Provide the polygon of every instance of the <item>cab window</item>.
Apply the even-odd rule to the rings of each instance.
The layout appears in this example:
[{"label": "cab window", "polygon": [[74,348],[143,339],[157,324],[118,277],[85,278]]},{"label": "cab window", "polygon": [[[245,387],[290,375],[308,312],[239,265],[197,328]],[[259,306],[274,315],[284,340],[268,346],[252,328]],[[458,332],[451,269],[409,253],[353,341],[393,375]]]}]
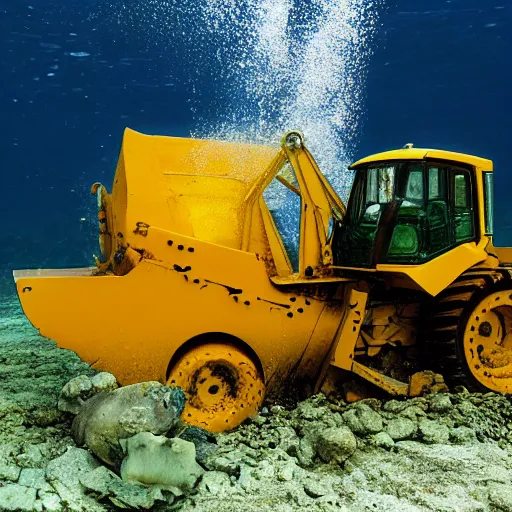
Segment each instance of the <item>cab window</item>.
[{"label": "cab window", "polygon": [[465,171],[455,171],[453,175],[454,213],[455,243],[461,243],[471,241],[474,236],[474,220],[472,203],[471,182],[469,172]]}]

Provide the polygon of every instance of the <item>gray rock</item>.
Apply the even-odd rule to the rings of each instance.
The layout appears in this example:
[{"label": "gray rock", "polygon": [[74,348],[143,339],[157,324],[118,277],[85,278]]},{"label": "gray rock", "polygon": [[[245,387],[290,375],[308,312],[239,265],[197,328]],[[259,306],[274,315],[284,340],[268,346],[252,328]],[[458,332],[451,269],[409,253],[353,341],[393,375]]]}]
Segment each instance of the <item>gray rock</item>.
[{"label": "gray rock", "polygon": [[387,412],[390,412],[395,414],[399,413],[409,406],[409,402],[407,401],[389,400],[383,404],[382,409]]},{"label": "gray rock", "polygon": [[168,433],[178,422],[184,406],[184,395],[181,389],[168,387],[156,382],[147,382],[119,388],[113,391],[99,393],[84,403],[72,426],[72,433],[79,446],[87,445],[89,449],[103,461],[112,466],[118,467],[123,457],[120,440],[129,438],[140,432],[148,432],[159,435]]},{"label": "gray rock", "polygon": [[313,478],[309,478],[304,484],[304,490],[307,495],[313,498],[319,498],[326,495],[332,494],[332,489],[329,484]]},{"label": "gray rock", "polygon": [[89,377],[85,375],[80,375],[70,380],[62,389],[61,394],[66,399],[73,398],[82,397],[87,394],[92,390],[92,385],[91,381]]},{"label": "gray rock", "polygon": [[292,427],[288,426],[284,426],[282,427],[277,427],[276,431],[279,437],[279,442],[278,447],[287,453],[291,456],[297,456],[299,449],[300,444],[300,440],[295,431]]},{"label": "gray rock", "polygon": [[377,433],[383,430],[382,416],[366,404],[356,404],[343,413],[343,418],[351,430],[356,433],[362,435],[368,435]]},{"label": "gray rock", "polygon": [[43,457],[40,446],[36,444],[25,444],[23,453],[16,456],[16,461],[18,465],[25,468],[34,467],[42,467],[44,462]]},{"label": "gray rock", "polygon": [[17,481],[20,474],[21,468],[15,465],[0,463],[0,480]]},{"label": "gray rock", "polygon": [[85,488],[95,492],[101,496],[105,496],[109,494],[109,490],[113,482],[121,479],[118,476],[107,468],[103,466],[100,466],[92,471],[79,475],[79,481]]},{"label": "gray rock", "polygon": [[59,496],[57,494],[48,492],[40,492],[39,495],[44,512],[61,512],[63,509],[62,503]]},{"label": "gray rock", "polygon": [[236,476],[239,472],[240,468],[240,460],[236,460],[236,458],[233,458],[224,456],[214,457],[209,466],[214,470],[220,471],[232,476]]},{"label": "gray rock", "polygon": [[311,399],[306,401],[302,402],[297,406],[296,413],[299,418],[307,420],[316,420],[320,419],[324,416],[328,415],[329,411],[328,407],[322,406],[318,406],[313,399]]},{"label": "gray rock", "polygon": [[203,476],[199,485],[199,491],[204,490],[213,495],[221,495],[225,493],[231,486],[231,482],[230,478],[226,473],[218,471],[207,471]]},{"label": "gray rock", "polygon": [[318,437],[317,446],[317,450],[319,455],[324,462],[331,462],[342,463],[350,457],[355,451],[357,447],[357,442],[355,437],[349,428],[343,426],[341,427],[333,427],[323,430]]},{"label": "gray rock", "polygon": [[424,410],[417,406],[414,405],[407,407],[400,412],[398,416],[409,419],[412,421],[416,422],[419,418],[426,417],[426,414]]},{"label": "gray rock", "polygon": [[258,463],[253,473],[255,478],[259,480],[266,479],[270,479],[274,478],[275,474],[275,469],[273,465],[268,460],[264,459]]},{"label": "gray rock", "polygon": [[411,420],[407,418],[401,417],[397,417],[397,418],[390,420],[387,425],[385,430],[390,437],[395,441],[398,441],[410,438],[416,433],[417,429],[416,423]]},{"label": "gray rock", "polygon": [[53,489],[51,485],[47,481],[45,478],[45,469],[26,468],[21,470],[18,482],[21,485],[34,488],[38,490],[47,491],[52,491]]},{"label": "gray rock", "polygon": [[196,450],[196,460],[200,463],[204,463],[212,457],[218,451],[218,446],[215,441],[215,436],[205,430],[198,427],[189,427],[179,435],[180,438],[190,442],[194,443]]},{"label": "gray rock", "polygon": [[372,437],[373,443],[377,446],[388,449],[392,448],[395,444],[394,441],[387,432],[379,432]]},{"label": "gray rock", "polygon": [[310,466],[313,462],[314,457],[315,457],[317,452],[316,448],[318,437],[310,433],[301,438],[299,444],[298,459],[303,466]]},{"label": "gray rock", "polygon": [[163,489],[167,489],[178,494],[187,493],[194,487],[198,479],[204,472],[195,459],[195,447],[193,443],[177,438],[171,439],[161,436],[156,436],[148,432],[143,432],[123,441],[123,446],[127,455],[121,466],[121,475],[123,480],[127,482],[137,482],[150,485],[156,485]]},{"label": "gray rock", "polygon": [[442,393],[433,396],[430,400],[430,410],[434,412],[441,413],[450,411],[453,407],[452,403],[450,399],[449,395]]},{"label": "gray rock", "polygon": [[109,487],[109,498],[111,502],[119,508],[148,509],[152,508],[155,504],[155,501],[163,501],[169,504],[173,503],[173,496],[166,498],[162,495],[161,489],[156,488],[150,488],[139,485],[135,485],[119,480],[111,483]]},{"label": "gray rock", "polygon": [[426,419],[422,419],[419,423],[419,430],[421,434],[424,441],[428,443],[444,444],[448,443],[450,435],[450,431],[448,427],[442,423],[431,420]]},{"label": "gray rock", "polygon": [[450,430],[450,440],[455,444],[472,444],[477,442],[476,434],[474,430],[468,427],[463,426],[457,427]]},{"label": "gray rock", "polygon": [[290,481],[293,479],[295,472],[296,467],[297,467],[293,462],[289,462],[280,468],[277,473],[277,477],[279,481],[284,481],[282,482]]},{"label": "gray rock", "polygon": [[260,414],[257,415],[251,418],[251,421],[257,425],[261,425],[260,426],[266,423],[267,422],[267,418],[264,416]]},{"label": "gray rock", "polygon": [[73,512],[81,512],[86,509],[89,512],[102,512],[107,509],[98,503],[91,497],[84,493],[83,488],[80,484],[80,477],[84,474],[92,471],[101,465],[87,451],[79,448],[69,447],[63,455],[51,461],[46,468],[46,479],[50,482],[62,501],[64,502],[69,510]]},{"label": "gray rock", "polygon": [[0,510],[5,511],[34,512],[38,510],[36,503],[36,489],[31,488],[15,484],[8,484],[0,488]]},{"label": "gray rock", "polygon": [[245,464],[241,464],[240,469],[240,474],[238,478],[238,485],[243,489],[248,492],[250,492],[260,485],[256,480],[253,475],[253,468]]},{"label": "gray rock", "polygon": [[85,399],[89,398],[92,393],[92,384],[90,378],[85,375],[80,375],[68,381],[62,389],[59,395],[58,402],[58,408],[60,411],[67,412],[74,414],[78,414]]},{"label": "gray rock", "polygon": [[489,485],[488,494],[490,503],[499,510],[505,512],[512,512],[512,489],[510,485],[506,484],[493,483]]},{"label": "gray rock", "polygon": [[98,498],[108,497],[112,503],[121,508],[143,508],[148,509],[154,506],[156,501],[163,501],[168,502],[159,489],[140,485],[135,485],[127,482],[123,482],[117,475],[104,466],[100,466],[91,472],[85,473],[80,476],[80,482],[88,491],[92,491]]},{"label": "gray rock", "polygon": [[92,392],[97,393],[107,391],[113,391],[119,387],[115,376],[107,372],[102,372],[93,376],[90,380],[92,387]]}]

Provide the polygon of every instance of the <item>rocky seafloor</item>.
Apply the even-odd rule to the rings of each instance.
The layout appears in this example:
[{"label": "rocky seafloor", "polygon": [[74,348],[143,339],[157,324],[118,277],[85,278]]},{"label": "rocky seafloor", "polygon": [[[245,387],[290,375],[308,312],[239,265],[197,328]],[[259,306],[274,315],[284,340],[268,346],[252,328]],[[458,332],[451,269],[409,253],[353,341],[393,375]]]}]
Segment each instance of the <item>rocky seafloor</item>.
[{"label": "rocky seafloor", "polygon": [[16,300],[5,297],[0,305],[0,511],[101,511],[127,509],[202,511],[292,511],[296,510],[387,511],[512,511],[512,404],[508,397],[492,394],[447,393],[401,401],[368,399],[352,404],[318,395],[291,408],[268,404],[257,417],[230,433],[216,436],[216,446],[204,450],[198,445],[197,458],[205,471],[190,494],[170,493],[146,486],[125,483],[83,448],[77,447],[71,435],[72,415],[59,411],[57,405],[59,394],[65,383],[75,376],[95,374],[74,353],[56,348],[54,343],[39,336],[22,315]]}]

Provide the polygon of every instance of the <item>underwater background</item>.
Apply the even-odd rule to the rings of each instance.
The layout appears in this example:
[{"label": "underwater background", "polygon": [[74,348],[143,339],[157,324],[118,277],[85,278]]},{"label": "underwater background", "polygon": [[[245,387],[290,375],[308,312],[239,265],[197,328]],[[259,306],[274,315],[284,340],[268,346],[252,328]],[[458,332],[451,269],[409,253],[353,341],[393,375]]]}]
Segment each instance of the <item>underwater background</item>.
[{"label": "underwater background", "polygon": [[492,159],[495,165],[495,245],[512,245],[511,171],[509,165],[511,105],[512,0],[503,0],[121,0],[113,1],[83,0],[0,0],[0,169],[1,175],[0,292],[13,293],[12,269],[92,265],[97,228],[95,199],[89,195],[90,185],[99,180],[110,189],[125,126],[149,134],[207,137],[273,143],[289,128],[304,130],[308,145],[341,196],[346,200],[352,176],[344,170],[352,160],[376,152],[401,147],[406,143],[470,153]]}]

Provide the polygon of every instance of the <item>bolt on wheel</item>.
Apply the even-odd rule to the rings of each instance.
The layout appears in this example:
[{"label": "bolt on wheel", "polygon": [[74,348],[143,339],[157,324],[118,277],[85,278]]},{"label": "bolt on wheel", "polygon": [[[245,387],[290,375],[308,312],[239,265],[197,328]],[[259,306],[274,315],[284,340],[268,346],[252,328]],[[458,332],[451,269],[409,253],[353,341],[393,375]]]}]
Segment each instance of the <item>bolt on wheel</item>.
[{"label": "bolt on wheel", "polygon": [[187,400],[182,416],[183,421],[213,432],[220,432],[234,428],[251,416],[256,415],[263,401],[265,388],[261,375],[253,361],[239,349],[231,345],[211,343],[192,349],[182,356],[172,370],[166,384],[181,387],[185,393]]}]

